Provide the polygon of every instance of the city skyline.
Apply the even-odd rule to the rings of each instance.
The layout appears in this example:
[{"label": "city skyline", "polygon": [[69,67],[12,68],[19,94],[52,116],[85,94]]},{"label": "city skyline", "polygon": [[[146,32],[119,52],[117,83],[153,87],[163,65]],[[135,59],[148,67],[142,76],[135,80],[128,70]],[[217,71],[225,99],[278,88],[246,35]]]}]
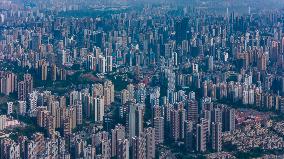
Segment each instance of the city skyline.
[{"label": "city skyline", "polygon": [[200,158],[214,159],[225,158],[283,158],[284,154],[284,6],[283,1],[272,0],[268,1],[262,0],[239,1],[233,0],[158,0],[110,0],[106,1],[78,0],[1,0],[0,5],[0,159],[150,159],[177,159]]}]

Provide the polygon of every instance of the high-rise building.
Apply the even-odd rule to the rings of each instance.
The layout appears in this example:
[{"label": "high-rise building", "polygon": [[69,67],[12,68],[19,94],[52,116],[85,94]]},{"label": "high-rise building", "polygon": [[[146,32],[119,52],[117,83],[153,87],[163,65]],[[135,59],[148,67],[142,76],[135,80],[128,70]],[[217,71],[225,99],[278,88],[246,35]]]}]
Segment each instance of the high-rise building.
[{"label": "high-rise building", "polygon": [[49,110],[48,112],[47,109],[48,108],[41,106],[43,107],[38,107],[37,110],[37,115],[36,113],[37,120],[37,124],[38,126],[43,128],[46,127],[47,127],[48,123],[48,117],[50,114]]},{"label": "high-rise building", "polygon": [[143,134],[144,126],[144,116],[145,106],[143,104],[135,103],[130,102],[128,105],[128,112],[127,116],[126,125],[127,130],[129,139],[130,139],[135,136],[139,136],[142,132]]},{"label": "high-rise building", "polygon": [[234,109],[226,108],[223,111],[222,120],[223,124],[222,122],[223,131],[234,131],[235,129],[235,111]]},{"label": "high-rise building", "polygon": [[194,150],[194,137],[193,126],[193,122],[191,121],[186,120],[185,123],[185,144],[187,151],[191,152],[192,151]]},{"label": "high-rise building", "polygon": [[272,41],[270,53],[269,57],[270,57],[272,63],[275,63],[279,60],[277,60],[279,56],[279,45],[278,47],[279,43],[280,42],[274,41]]},{"label": "high-rise building", "polygon": [[279,98],[279,108],[282,114],[284,111],[284,97],[282,96],[280,97]]},{"label": "high-rise building", "polygon": [[22,101],[26,99],[27,96],[26,91],[25,82],[24,81],[20,81],[18,84],[18,100],[22,100]]},{"label": "high-rise building", "polygon": [[164,118],[162,117],[156,117],[152,120],[154,121],[155,134],[155,138],[156,144],[160,144],[164,142]]},{"label": "high-rise building", "polygon": [[159,106],[160,105],[156,105],[154,106],[153,107],[153,118],[160,117],[164,116],[163,115],[163,107]]},{"label": "high-rise building", "polygon": [[38,96],[38,92],[37,91],[33,91],[30,95],[29,97],[30,111],[31,115],[36,115],[33,113],[35,113],[37,105]]},{"label": "high-rise building", "polygon": [[104,93],[105,105],[107,105],[107,106],[114,102],[114,87],[113,83],[109,80],[108,80],[104,82],[104,91],[103,89]]},{"label": "high-rise building", "polygon": [[77,125],[82,125],[83,123],[83,117],[82,106],[82,102],[79,100],[78,100],[75,105],[76,109],[76,121]]},{"label": "high-rise building", "polygon": [[248,104],[253,105],[255,101],[255,97],[254,90],[253,89],[249,89],[248,94]]},{"label": "high-rise building", "polygon": [[6,127],[6,117],[7,119],[6,115],[0,115],[0,131],[5,129]]},{"label": "high-rise building", "polygon": [[77,139],[73,142],[75,142],[75,156],[76,158],[80,158],[84,156],[83,155],[84,144],[82,139]]},{"label": "high-rise building", "polygon": [[155,129],[151,127],[147,128],[145,128],[143,136],[144,135],[145,135],[146,143],[146,158],[149,159],[154,159],[155,157],[156,146],[155,141]]},{"label": "high-rise building", "polygon": [[102,149],[101,157],[105,159],[110,159],[111,157],[111,145],[110,147],[111,143],[110,145],[110,140],[102,140],[102,145],[101,143],[102,146],[101,151]]},{"label": "high-rise building", "polygon": [[34,51],[39,51],[39,47],[41,46],[42,38],[41,34],[37,33],[34,33],[32,36],[32,41],[31,42],[32,46],[31,46]]},{"label": "high-rise building", "polygon": [[48,71],[47,64],[44,62],[41,66],[41,80],[45,81],[46,79],[47,81],[47,75]]},{"label": "high-rise building", "polygon": [[104,100],[104,96],[96,96],[94,99],[94,103],[93,101],[94,107],[95,121],[97,121],[102,122],[103,120],[105,107]]},{"label": "high-rise building", "polygon": [[92,96],[94,97],[99,96],[103,96],[104,94],[104,88],[102,84],[95,84],[93,85],[92,86]]},{"label": "high-rise building", "polygon": [[33,89],[33,79],[31,74],[24,74],[24,80],[26,88],[26,93],[27,95],[31,93],[32,93]]},{"label": "high-rise building", "polygon": [[118,140],[117,155],[117,159],[129,159],[130,157],[129,152],[130,154],[129,147],[129,140],[127,139],[123,139],[125,140]]},{"label": "high-rise building", "polygon": [[217,123],[222,122],[222,112],[220,108],[214,108],[211,112],[211,122],[213,122]]},{"label": "high-rise building", "polygon": [[106,71],[106,60],[104,56],[100,55],[98,59],[98,71],[101,73],[105,73]]},{"label": "high-rise building", "polygon": [[134,99],[134,96],[135,88],[133,84],[128,84],[127,87],[127,89],[129,93],[129,98],[130,100]]},{"label": "high-rise building", "polygon": [[60,78],[61,82],[62,81],[66,80],[66,70],[64,68],[60,68],[59,72]]},{"label": "high-rise building", "polygon": [[51,77],[52,81],[56,81],[57,79],[57,72],[58,68],[57,68],[56,64],[52,64],[51,67]]},{"label": "high-rise building", "polygon": [[139,83],[137,87],[137,90],[135,92],[135,98],[137,103],[141,103],[143,104],[145,103],[146,95],[146,91],[145,84],[143,83]]},{"label": "high-rise building", "polygon": [[66,108],[66,97],[65,96],[61,96],[59,100],[60,107],[62,108]]},{"label": "high-rise building", "polygon": [[136,136],[136,110],[137,105],[134,103],[130,102],[128,105],[128,114],[126,122],[127,130],[129,139],[131,140],[132,138]]},{"label": "high-rise building", "polygon": [[14,103],[12,102],[7,102],[7,115],[11,115],[13,112],[13,107]]},{"label": "high-rise building", "polygon": [[262,53],[261,55],[260,53],[257,64],[259,71],[266,71],[267,67],[267,57],[266,56],[268,55],[266,55]]},{"label": "high-rise building", "polygon": [[135,137],[137,136],[133,137],[131,141],[132,149],[132,159],[146,159],[146,139],[143,137]]},{"label": "high-rise building", "polygon": [[255,104],[257,107],[261,107],[261,103],[262,99],[261,101],[262,96],[261,93],[257,92],[255,94]]},{"label": "high-rise building", "polygon": [[207,70],[209,71],[213,71],[214,67],[214,61],[213,56],[208,56],[207,59],[207,64],[206,62],[207,66]]},{"label": "high-rise building", "polygon": [[61,114],[61,110],[59,104],[60,106],[59,102],[54,100],[55,101],[52,101],[50,105],[51,109],[48,110],[52,113],[51,114],[54,118],[54,122],[55,128],[57,128],[61,127],[61,120],[62,122],[61,118],[62,120]]},{"label": "high-rise building", "polygon": [[249,100],[248,102],[249,98],[249,96],[248,91],[244,90],[243,93],[242,98],[242,102],[244,105],[248,104]]},{"label": "high-rise building", "polygon": [[27,110],[26,103],[26,101],[18,101],[19,106],[19,110],[18,111],[20,112],[17,112],[21,115],[25,115]]},{"label": "high-rise building", "polygon": [[5,73],[4,77],[0,77],[0,86],[1,90],[0,88],[1,93],[6,94],[4,95],[9,95],[9,94],[14,92],[17,91],[17,77],[14,73],[10,72],[6,73]]},{"label": "high-rise building", "polygon": [[0,148],[1,155],[0,158],[3,159],[9,158],[13,159],[20,158],[20,145],[11,139],[7,138],[6,138],[0,141],[1,150]]},{"label": "high-rise building", "polygon": [[144,117],[145,109],[145,105],[141,104],[138,104],[136,108],[135,115],[135,125],[136,129],[135,127],[136,133],[135,132],[136,136],[139,136],[142,132],[143,134],[144,128]]},{"label": "high-rise building", "polygon": [[0,14],[0,23],[4,23],[5,21],[5,15],[4,14]]},{"label": "high-rise building", "polygon": [[124,103],[125,105],[127,101],[128,102],[130,100],[129,95],[130,97],[129,92],[129,91],[125,89],[124,88],[121,92],[120,98],[121,96],[121,102],[122,106]]},{"label": "high-rise building", "polygon": [[46,121],[47,119],[47,126],[46,124],[45,128],[48,132],[48,133],[50,136],[55,133],[56,124],[56,120],[55,116],[51,115],[48,115]]},{"label": "high-rise building", "polygon": [[175,86],[176,84],[175,80],[176,76],[175,73],[172,68],[167,68],[169,69],[165,69],[165,77],[167,78],[168,82],[168,91],[175,91]]},{"label": "high-rise building", "polygon": [[107,56],[106,59],[106,72],[112,72],[113,63],[112,58],[112,56]]},{"label": "high-rise building", "polygon": [[206,99],[208,92],[208,88],[207,81],[204,81],[202,85],[202,91],[203,97],[205,97]]},{"label": "high-rise building", "polygon": [[215,152],[220,152],[222,149],[222,124],[219,122],[212,122],[211,125],[211,136],[210,134],[211,138],[211,142],[212,150],[217,151]]},{"label": "high-rise building", "polygon": [[159,106],[160,90],[160,87],[154,87],[154,88],[150,90],[150,103],[152,107],[157,106]]},{"label": "high-rise building", "polygon": [[116,157],[118,154],[119,147],[121,143],[119,143],[119,141],[123,142],[125,138],[125,127],[119,124],[117,125],[116,125],[114,129],[111,130],[111,155],[112,157]]},{"label": "high-rise building", "polygon": [[18,100],[26,100],[29,94],[32,93],[33,89],[33,79],[31,75],[32,74],[24,74],[24,80],[19,82],[18,85]]},{"label": "high-rise building", "polygon": [[68,113],[67,117],[68,116],[70,120],[70,124],[71,130],[75,128],[76,128],[77,124],[77,116],[76,118],[77,114],[76,111],[76,107],[72,106],[70,106],[67,112],[68,112],[67,115]]},{"label": "high-rise building", "polygon": [[63,118],[63,127],[64,137],[66,137],[70,135],[71,133],[72,128],[71,125],[71,118],[70,120],[69,116],[67,116]]},{"label": "high-rise building", "polygon": [[70,92],[70,100],[69,104],[72,106],[76,105],[77,101],[81,100],[82,96],[81,97],[81,92],[77,91],[73,90],[75,91]]},{"label": "high-rise building", "polygon": [[57,64],[60,66],[65,65],[67,63],[68,59],[67,58],[67,54],[65,50],[64,51],[62,46],[61,50],[59,50],[57,55],[58,55],[57,61],[58,59]]},{"label": "high-rise building", "polygon": [[96,69],[96,58],[92,55],[88,55],[87,57],[86,66],[88,70],[92,70],[95,71]]},{"label": "high-rise building", "polygon": [[188,100],[190,101],[186,101],[187,113],[187,118],[188,120],[194,122],[192,123],[197,123],[198,121],[198,104],[196,100]]},{"label": "high-rise building", "polygon": [[206,144],[207,146],[207,138],[208,126],[208,122],[207,120],[203,118],[199,124],[197,124],[196,131],[196,151],[201,152],[205,152],[207,149]]},{"label": "high-rise building", "polygon": [[91,113],[93,110],[92,104],[91,101],[92,103],[91,98],[92,100],[90,93],[82,93],[82,104],[83,110],[84,114],[83,112],[85,118],[90,119],[91,117]]},{"label": "high-rise building", "polygon": [[185,114],[185,110],[183,109],[172,109],[170,113],[170,133],[173,140],[175,141],[184,139],[184,130]]},{"label": "high-rise building", "polygon": [[87,159],[95,159],[96,157],[96,148],[94,146],[90,145],[88,145],[84,150],[84,158]]}]

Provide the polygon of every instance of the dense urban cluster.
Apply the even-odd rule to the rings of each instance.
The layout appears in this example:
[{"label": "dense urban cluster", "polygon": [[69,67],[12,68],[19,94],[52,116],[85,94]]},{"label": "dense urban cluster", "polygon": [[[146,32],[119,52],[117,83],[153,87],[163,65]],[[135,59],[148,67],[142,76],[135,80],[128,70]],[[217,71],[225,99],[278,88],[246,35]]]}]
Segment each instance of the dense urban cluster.
[{"label": "dense urban cluster", "polygon": [[1,0],[0,6],[0,159],[33,159],[37,158],[46,159],[68,158],[105,159],[116,158],[120,159],[189,158],[235,158],[256,157],[272,158],[283,157],[284,149],[284,120],[283,116],[284,110],[284,41],[283,26],[284,16],[282,10],[260,11],[248,7],[246,12],[239,13],[227,7],[223,13],[215,12],[199,7],[188,5],[181,6],[169,3],[159,4],[129,4],[121,0],[114,3],[108,1],[96,3],[82,0],[62,1],[45,1],[31,2],[24,4],[17,1]]}]

